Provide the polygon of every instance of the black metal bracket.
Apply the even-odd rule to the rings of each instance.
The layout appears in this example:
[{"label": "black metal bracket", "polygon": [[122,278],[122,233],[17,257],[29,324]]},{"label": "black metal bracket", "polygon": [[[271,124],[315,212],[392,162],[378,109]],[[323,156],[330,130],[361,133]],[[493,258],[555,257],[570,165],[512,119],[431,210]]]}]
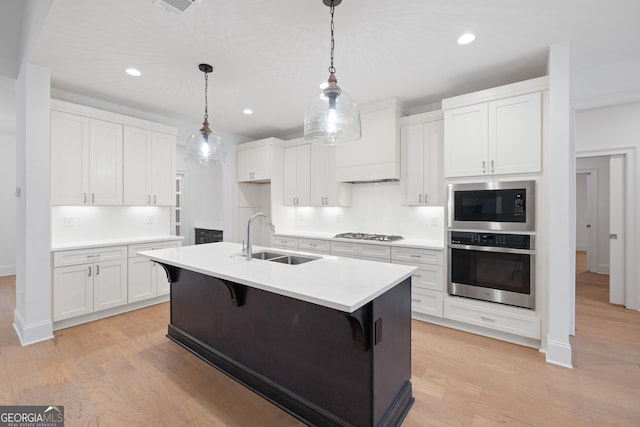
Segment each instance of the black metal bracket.
[{"label": "black metal bracket", "polygon": [[178,279],[180,268],[174,266],[168,265],[155,261],[153,261],[157,264],[161,266],[164,270],[166,274],[167,278],[170,283],[174,283],[178,281]]},{"label": "black metal bracket", "polygon": [[369,334],[371,322],[371,311],[370,304],[368,304],[352,313],[345,313],[351,329],[353,345],[355,349],[365,352],[369,350],[370,342]]},{"label": "black metal bracket", "polygon": [[223,283],[225,284],[230,294],[232,305],[238,307],[244,305],[246,292],[246,286],[237,283],[219,279]]}]

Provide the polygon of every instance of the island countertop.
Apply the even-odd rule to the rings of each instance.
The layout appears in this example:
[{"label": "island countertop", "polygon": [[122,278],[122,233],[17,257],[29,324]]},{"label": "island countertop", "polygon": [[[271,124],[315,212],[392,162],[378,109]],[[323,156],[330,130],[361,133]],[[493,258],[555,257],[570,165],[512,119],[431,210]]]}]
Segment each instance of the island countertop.
[{"label": "island countertop", "polygon": [[[317,259],[300,265],[291,265],[255,259],[248,262],[242,252],[242,245],[235,243],[219,242],[206,244],[139,252],[138,254],[158,262],[245,285],[251,287],[331,308],[348,313],[352,313],[404,280],[417,268],[409,266],[315,254],[306,254]],[[298,252],[253,246],[253,254],[261,251],[278,252],[285,254],[302,254]]]}]

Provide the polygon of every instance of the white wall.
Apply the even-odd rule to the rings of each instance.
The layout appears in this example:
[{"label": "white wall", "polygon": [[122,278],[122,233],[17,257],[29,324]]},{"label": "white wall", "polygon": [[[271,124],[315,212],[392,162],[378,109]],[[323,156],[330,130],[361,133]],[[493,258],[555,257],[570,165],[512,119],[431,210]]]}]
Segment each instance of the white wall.
[{"label": "white wall", "polygon": [[294,212],[292,221],[281,224],[275,224],[279,231],[309,231],[337,233],[350,231],[357,232],[401,235],[406,238],[411,238],[444,241],[444,208],[440,206],[429,207],[423,206],[402,206],[402,198],[400,182],[384,182],[379,183],[352,184],[352,203],[350,207],[312,208],[314,207],[283,208]]},{"label": "white wall", "polygon": [[[594,212],[581,212],[576,209],[576,230],[578,230],[581,214],[585,214],[590,219],[592,227],[596,227],[597,232],[596,237],[597,242],[594,242],[594,250],[589,253],[589,257],[595,259],[596,273],[608,274],[609,270],[609,200],[610,185],[609,182],[609,157],[586,157],[576,159],[576,170],[594,170],[598,178],[590,190],[589,197],[596,201]],[[587,229],[583,227],[582,231],[584,236]],[[578,188],[576,185],[576,191],[579,195]]]},{"label": "white wall", "polygon": [[16,139],[15,135],[8,135],[0,134],[0,177],[0,276],[15,274],[16,262],[16,254],[15,250],[16,238],[16,199],[13,193],[16,181]]}]

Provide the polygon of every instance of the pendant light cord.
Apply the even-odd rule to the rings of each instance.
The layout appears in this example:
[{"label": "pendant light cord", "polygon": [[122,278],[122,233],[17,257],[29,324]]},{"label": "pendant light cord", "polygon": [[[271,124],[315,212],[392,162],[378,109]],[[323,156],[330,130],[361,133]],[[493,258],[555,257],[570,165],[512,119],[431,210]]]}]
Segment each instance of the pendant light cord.
[{"label": "pendant light cord", "polygon": [[208,118],[208,74],[209,73],[205,72],[205,110],[204,119],[207,120]]},{"label": "pendant light cord", "polygon": [[335,74],[336,71],[334,67],[334,50],[335,46],[334,33],[334,14],[335,6],[333,0],[331,2],[330,9],[331,21],[330,25],[331,43],[330,62],[330,66],[328,70],[330,74]]}]

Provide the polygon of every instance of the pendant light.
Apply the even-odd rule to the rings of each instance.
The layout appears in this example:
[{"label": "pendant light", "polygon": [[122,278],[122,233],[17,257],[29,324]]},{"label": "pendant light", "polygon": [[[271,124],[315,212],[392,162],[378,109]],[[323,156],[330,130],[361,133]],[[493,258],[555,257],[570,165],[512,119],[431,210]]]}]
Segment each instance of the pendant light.
[{"label": "pendant light", "polygon": [[328,85],[312,102],[306,112],[304,124],[304,138],[313,142],[325,144],[336,144],[357,141],[361,136],[361,126],[359,109],[353,99],[337,85],[337,80],[335,76],[334,59],[334,16],[335,6],[339,5],[342,0],[323,0],[324,4],[330,8],[331,22],[331,50]]},{"label": "pendant light", "polygon": [[208,117],[208,74],[213,71],[213,67],[208,64],[199,64],[198,68],[204,73],[205,81],[205,108],[203,126],[198,132],[193,134],[188,138],[185,149],[185,161],[206,165],[213,161],[222,164],[225,162],[225,157],[224,146],[221,139],[218,135],[213,134],[209,126]]}]

